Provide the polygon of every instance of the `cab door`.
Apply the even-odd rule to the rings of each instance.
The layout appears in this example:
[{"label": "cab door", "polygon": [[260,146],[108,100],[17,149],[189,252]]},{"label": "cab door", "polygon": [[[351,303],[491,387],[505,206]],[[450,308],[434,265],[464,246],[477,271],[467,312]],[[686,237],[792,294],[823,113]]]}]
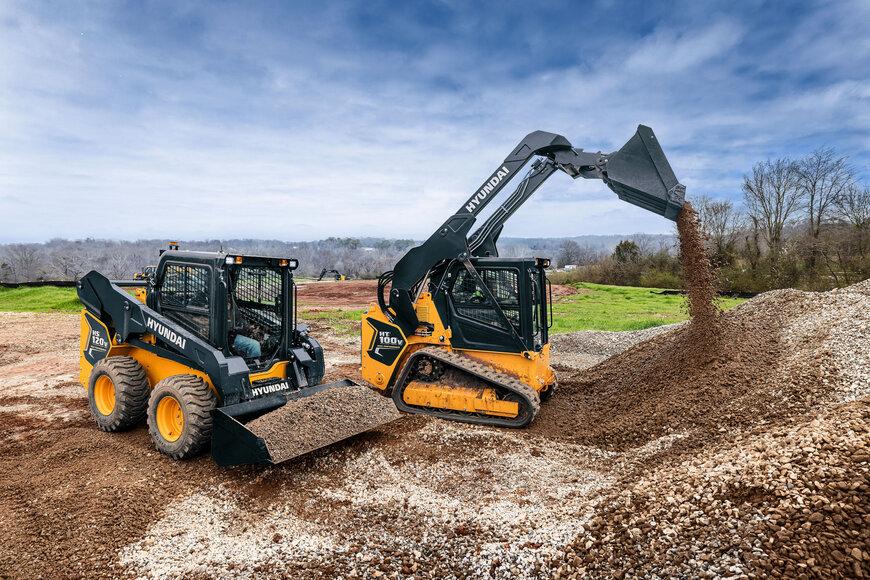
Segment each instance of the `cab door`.
[{"label": "cab door", "polygon": [[159,312],[195,334],[213,344],[212,308],[214,304],[214,290],[212,286],[212,269],[210,265],[167,261],[160,276],[156,287],[159,300]]},{"label": "cab door", "polygon": [[495,301],[484,292],[475,276],[458,263],[451,270],[448,284],[447,303],[449,314],[449,324],[452,330],[451,344],[457,348],[509,352],[520,352],[530,349],[526,339],[530,333],[530,317],[526,311],[528,302],[522,298],[529,287],[519,264],[478,264],[476,269]]}]

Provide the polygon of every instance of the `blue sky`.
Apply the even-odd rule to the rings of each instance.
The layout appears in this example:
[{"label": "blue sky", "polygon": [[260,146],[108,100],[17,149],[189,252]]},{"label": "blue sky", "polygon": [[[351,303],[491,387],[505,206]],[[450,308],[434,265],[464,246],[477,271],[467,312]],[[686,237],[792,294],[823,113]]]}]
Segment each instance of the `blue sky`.
[{"label": "blue sky", "polygon": [[[454,212],[528,131],[541,129],[566,135],[577,148],[617,150],[642,122],[653,127],[677,175],[690,193],[739,200],[742,175],[757,161],[773,156],[798,156],[828,144],[849,155],[865,180],[870,172],[870,2],[544,2],[186,2],[45,2],[5,0],[0,6],[0,242],[39,241],[55,237],[202,239],[244,237],[310,240],[334,235],[424,238]],[[550,237],[595,234],[671,231],[671,222],[619,201],[603,184],[554,175],[509,223],[504,236]]]}]

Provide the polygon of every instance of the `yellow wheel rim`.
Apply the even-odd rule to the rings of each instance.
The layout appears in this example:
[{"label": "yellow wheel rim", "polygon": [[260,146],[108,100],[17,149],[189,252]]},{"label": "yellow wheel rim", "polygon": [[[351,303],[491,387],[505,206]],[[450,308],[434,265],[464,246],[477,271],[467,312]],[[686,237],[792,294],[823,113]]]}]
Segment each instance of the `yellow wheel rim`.
[{"label": "yellow wheel rim", "polygon": [[94,392],[94,398],[97,409],[102,415],[107,416],[111,415],[115,407],[115,400],[116,398],[114,385],[111,379],[106,375],[102,375],[95,381]]},{"label": "yellow wheel rim", "polygon": [[182,408],[178,401],[173,396],[165,396],[158,404],[156,412],[156,422],[161,436],[168,442],[174,442],[180,437],[183,430],[184,422]]}]

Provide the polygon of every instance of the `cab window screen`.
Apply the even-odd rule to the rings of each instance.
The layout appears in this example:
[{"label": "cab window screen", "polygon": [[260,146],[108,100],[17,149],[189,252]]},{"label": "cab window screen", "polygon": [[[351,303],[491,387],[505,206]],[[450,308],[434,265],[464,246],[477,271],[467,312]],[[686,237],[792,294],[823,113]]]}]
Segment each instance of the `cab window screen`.
[{"label": "cab window screen", "polygon": [[178,322],[187,329],[206,339],[209,337],[209,313],[211,296],[210,287],[210,272],[208,267],[195,265],[181,264],[169,264],[166,269],[160,291],[160,303],[167,316]]},{"label": "cab window screen", "polygon": [[261,326],[269,333],[276,336],[280,336],[282,329],[282,310],[283,280],[281,270],[263,267],[241,267],[232,276],[232,292],[235,307],[250,322]]},{"label": "cab window screen", "polygon": [[[242,266],[230,269],[229,274],[230,307],[228,313],[229,344],[233,353],[245,357],[249,364],[269,360],[276,356],[281,345],[285,327],[284,314],[284,272],[279,268]],[[248,342],[255,341],[259,345],[260,355],[253,355],[234,346],[236,339],[240,334]]]},{"label": "cab window screen", "polygon": [[[460,314],[497,328],[508,330],[494,305],[488,302],[485,295],[475,279],[467,270],[460,270],[455,281],[452,294],[455,307]],[[490,291],[496,299],[499,306],[513,326],[520,331],[520,315],[518,293],[518,275],[515,269],[485,269],[478,271]]]},{"label": "cab window screen", "polygon": [[163,306],[208,310],[210,295],[208,268],[203,266],[187,265],[168,265],[161,290],[161,301]]}]

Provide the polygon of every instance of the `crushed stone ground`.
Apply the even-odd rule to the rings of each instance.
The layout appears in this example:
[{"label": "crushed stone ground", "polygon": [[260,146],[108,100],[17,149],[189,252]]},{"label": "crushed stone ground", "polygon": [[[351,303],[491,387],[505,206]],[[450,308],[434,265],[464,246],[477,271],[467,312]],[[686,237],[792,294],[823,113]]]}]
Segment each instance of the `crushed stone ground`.
[{"label": "crushed stone ground", "polygon": [[[144,425],[124,434],[106,434],[94,427],[77,376],[78,315],[0,314],[0,524],[0,577],[241,578],[401,578],[736,577],[859,577],[870,573],[869,505],[870,433],[870,281],[846,289],[816,294],[785,290],[764,294],[727,312],[724,319],[730,347],[693,360],[688,351],[686,324],[629,333],[574,333],[553,337],[553,358],[562,386],[528,430],[515,431],[465,425],[411,416],[271,468],[217,468],[207,456],[179,463],[154,453]],[[337,352],[342,362],[328,366],[326,380],[359,379],[358,363],[347,362],[358,345],[318,332],[327,354]]]}]

